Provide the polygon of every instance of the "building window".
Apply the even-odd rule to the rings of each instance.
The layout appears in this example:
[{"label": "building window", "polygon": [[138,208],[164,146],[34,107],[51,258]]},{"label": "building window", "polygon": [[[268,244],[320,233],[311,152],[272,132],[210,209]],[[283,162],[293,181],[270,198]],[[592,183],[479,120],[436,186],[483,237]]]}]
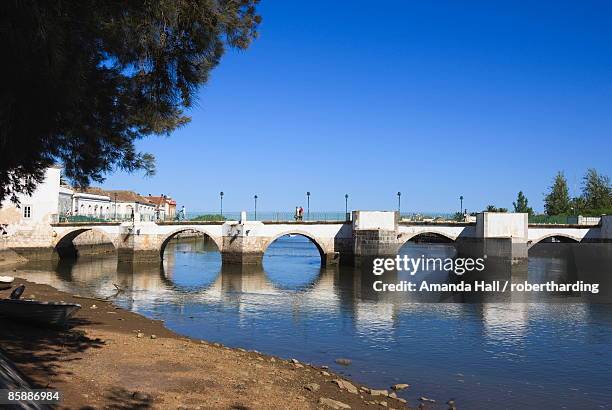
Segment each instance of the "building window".
[{"label": "building window", "polygon": [[31,206],[24,206],[23,211],[23,217],[26,218],[31,218]]}]

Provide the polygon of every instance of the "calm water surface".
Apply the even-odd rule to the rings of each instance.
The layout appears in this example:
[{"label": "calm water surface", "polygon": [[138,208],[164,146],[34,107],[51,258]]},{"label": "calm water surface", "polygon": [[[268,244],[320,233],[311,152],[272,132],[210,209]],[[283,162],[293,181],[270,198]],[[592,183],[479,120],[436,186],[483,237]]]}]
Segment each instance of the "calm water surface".
[{"label": "calm water surface", "polygon": [[[163,266],[138,267],[118,265],[115,258],[84,259],[52,266],[29,264],[19,274],[68,292],[103,297],[115,295],[113,282],[129,290],[114,297],[117,304],[152,318],[164,320],[169,328],[186,335],[322,365],[372,386],[386,388],[395,383],[410,383],[412,388],[399,394],[416,407],[420,395],[436,399],[438,403],[428,408],[446,408],[443,403],[454,398],[459,408],[562,408],[577,409],[612,408],[612,305],[610,299],[612,268],[610,249],[596,248],[576,252],[576,245],[544,244],[531,248],[529,263],[518,264],[502,261],[490,261],[486,274],[516,282],[553,280],[571,282],[582,280],[603,282],[598,296],[575,293],[531,296],[508,294],[501,295],[377,293],[372,290],[373,276],[370,268],[321,268],[317,250],[305,237],[280,238],[266,251],[263,267],[225,267],[215,246],[202,240],[173,241],[167,248]],[[402,254],[451,257],[456,253],[452,244],[408,244],[401,249]],[[419,272],[413,279],[442,282],[450,280],[446,272]],[[391,272],[383,277],[388,283],[410,278],[409,274]],[[340,357],[353,360],[348,368],[333,364]]]}]

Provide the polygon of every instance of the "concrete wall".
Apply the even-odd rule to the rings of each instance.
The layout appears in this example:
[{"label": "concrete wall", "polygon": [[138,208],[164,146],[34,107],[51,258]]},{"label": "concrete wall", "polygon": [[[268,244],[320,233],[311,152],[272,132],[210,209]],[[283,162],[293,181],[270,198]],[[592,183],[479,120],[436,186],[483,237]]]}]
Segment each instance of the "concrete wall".
[{"label": "concrete wall", "polygon": [[382,255],[395,255],[400,245],[400,236],[398,232],[399,212],[371,211],[353,211],[352,215],[353,225],[353,256],[357,258],[354,262],[359,264],[359,258]]},{"label": "concrete wall", "polygon": [[506,213],[482,212],[477,215],[476,228],[476,233],[478,238],[509,238],[518,243],[526,243],[528,235],[528,213]]},{"label": "concrete wall", "polygon": [[399,212],[379,211],[353,211],[352,216],[354,230],[396,230],[399,219]]}]

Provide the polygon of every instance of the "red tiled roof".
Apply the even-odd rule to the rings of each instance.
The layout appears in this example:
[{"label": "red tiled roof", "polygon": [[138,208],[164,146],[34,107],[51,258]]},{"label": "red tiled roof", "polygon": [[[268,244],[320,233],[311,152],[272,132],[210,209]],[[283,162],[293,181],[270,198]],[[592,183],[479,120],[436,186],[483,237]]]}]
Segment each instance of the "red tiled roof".
[{"label": "red tiled roof", "polygon": [[166,196],[153,196],[149,195],[147,198],[150,202],[159,206],[160,206],[164,203],[162,202],[166,202],[170,205],[176,205],[176,201]]}]

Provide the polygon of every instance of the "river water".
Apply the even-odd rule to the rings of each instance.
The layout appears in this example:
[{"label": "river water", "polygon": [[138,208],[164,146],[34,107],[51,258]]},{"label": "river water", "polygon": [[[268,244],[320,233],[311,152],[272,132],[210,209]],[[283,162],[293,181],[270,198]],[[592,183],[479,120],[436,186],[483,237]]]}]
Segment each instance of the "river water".
[{"label": "river water", "polygon": [[[181,334],[320,365],[329,365],[332,369],[373,387],[387,388],[394,383],[407,383],[412,386],[399,394],[416,407],[420,395],[437,400],[427,408],[446,408],[444,403],[453,398],[459,408],[478,409],[504,408],[573,409],[612,408],[612,253],[608,245],[567,244],[538,244],[530,250],[528,262],[490,261],[483,275],[507,280],[512,283],[557,281],[562,283],[580,281],[600,283],[600,293],[576,292],[536,293],[480,293],[468,292],[442,293],[374,292],[372,267],[321,267],[318,251],[308,239],[298,236],[280,238],[267,249],[262,267],[222,266],[220,255],[210,241],[187,239],[173,240],[167,248],[162,266],[117,265],[116,258],[81,259],[53,264],[32,263],[19,269],[18,275],[68,292],[100,297],[112,297],[118,305],[155,319],[163,319],[168,327]],[[455,257],[454,244],[408,243],[399,253],[413,256]],[[407,280],[445,283],[453,273],[430,271],[410,275],[405,272],[388,272],[379,278],[389,283]],[[345,367],[333,363],[336,358],[351,358],[352,363]],[[113,283],[128,290],[116,295]]]}]

